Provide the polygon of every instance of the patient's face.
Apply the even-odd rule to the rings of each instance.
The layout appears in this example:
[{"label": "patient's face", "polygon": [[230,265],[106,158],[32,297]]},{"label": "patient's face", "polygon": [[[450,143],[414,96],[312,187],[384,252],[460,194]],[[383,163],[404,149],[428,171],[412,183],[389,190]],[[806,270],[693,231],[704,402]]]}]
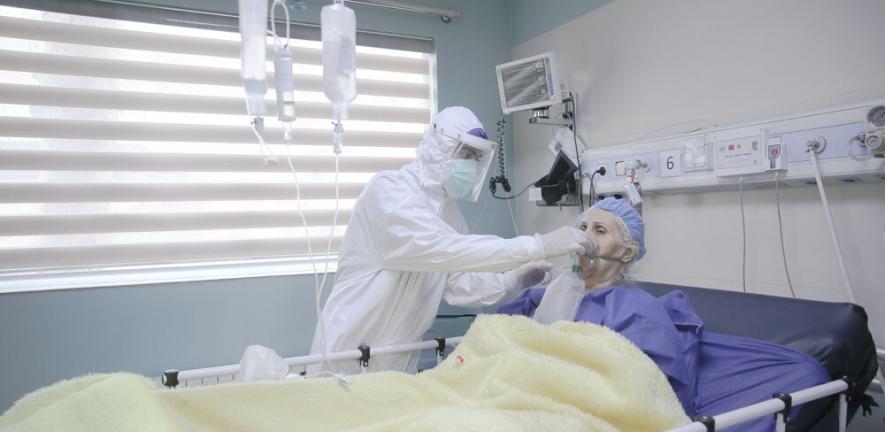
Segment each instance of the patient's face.
[{"label": "patient's face", "polygon": [[[598,255],[622,259],[628,258],[629,250],[624,244],[624,235],[621,231],[621,227],[616,216],[609,212],[595,208],[590,210],[580,224],[579,229],[588,232],[598,241]],[[587,282],[589,288],[600,288],[606,286],[619,277],[619,271],[623,263],[619,261],[597,260],[594,270],[590,265],[590,257],[581,257],[582,278]]]}]

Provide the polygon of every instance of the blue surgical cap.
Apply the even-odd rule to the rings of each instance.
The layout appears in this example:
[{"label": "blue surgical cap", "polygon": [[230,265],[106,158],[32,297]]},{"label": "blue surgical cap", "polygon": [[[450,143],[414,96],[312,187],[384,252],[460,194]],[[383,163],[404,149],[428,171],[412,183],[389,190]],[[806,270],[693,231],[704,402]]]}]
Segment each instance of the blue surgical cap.
[{"label": "blue surgical cap", "polygon": [[[596,208],[607,211],[617,216],[628,230],[631,238],[639,243],[639,250],[634,260],[639,260],[645,255],[646,251],[644,243],[644,223],[642,217],[636,209],[628,202],[624,200],[611,197],[608,197],[595,203],[591,208]],[[579,216],[576,226],[585,218],[590,209],[588,209]]]}]

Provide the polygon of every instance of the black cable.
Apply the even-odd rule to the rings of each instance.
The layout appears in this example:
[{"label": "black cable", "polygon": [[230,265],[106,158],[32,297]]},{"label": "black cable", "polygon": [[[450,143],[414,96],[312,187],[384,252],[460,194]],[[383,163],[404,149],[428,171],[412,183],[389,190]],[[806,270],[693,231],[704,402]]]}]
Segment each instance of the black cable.
[{"label": "black cable", "polygon": [[497,124],[497,139],[500,149],[498,154],[499,174],[506,192],[510,191],[509,183],[506,178],[506,168],[504,148],[504,134],[506,122],[505,116],[503,112]]},{"label": "black cable", "polygon": [[604,176],[607,171],[604,165],[599,167],[590,175],[590,199],[588,205],[592,207],[596,200],[595,182],[595,178],[598,174]]},{"label": "black cable", "polygon": [[576,120],[577,116],[577,102],[576,97],[570,91],[569,94],[573,107],[573,111],[571,116],[573,137],[577,163],[578,167],[577,191],[579,198],[581,213],[584,211],[584,206],[581,179],[581,168],[580,153],[578,149],[577,138],[577,133],[578,133]]},{"label": "black cable", "polygon": [[497,199],[504,200],[508,200],[516,198],[524,194],[528,189],[534,185],[533,183],[530,183],[523,189],[518,193],[514,195],[504,197],[498,196],[493,192],[492,191],[492,196]]},{"label": "black cable", "polygon": [[524,194],[534,183],[529,184],[515,195],[505,196],[497,196],[497,185],[499,182],[506,193],[512,190],[509,181],[506,176],[506,159],[504,153],[504,136],[506,121],[506,115],[502,114],[497,124],[497,140],[499,148],[498,159],[499,176],[490,178],[489,189],[493,198],[501,200],[508,200],[516,198]]},{"label": "black cable", "polygon": [[504,150],[504,136],[506,121],[505,114],[502,114],[497,124],[497,134],[498,152],[497,156],[498,160],[498,166],[499,176],[489,178],[489,189],[494,197],[497,188],[497,184],[500,183],[505,192],[509,193],[511,190],[511,186],[506,175],[506,160]]}]

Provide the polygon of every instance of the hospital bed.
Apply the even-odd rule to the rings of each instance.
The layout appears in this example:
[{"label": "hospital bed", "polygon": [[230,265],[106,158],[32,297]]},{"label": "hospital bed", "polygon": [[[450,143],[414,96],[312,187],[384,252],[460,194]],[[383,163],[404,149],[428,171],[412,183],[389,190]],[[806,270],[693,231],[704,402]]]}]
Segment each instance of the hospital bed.
[{"label": "hospital bed", "polygon": [[[747,407],[709,417],[698,418],[696,422],[676,429],[671,432],[712,431],[764,416],[776,415],[778,431],[844,431],[847,424],[856,412],[869,399],[864,393],[875,376],[878,367],[877,352],[867,325],[867,316],[863,308],[853,304],[814,301],[645,282],[636,284],[657,297],[677,288],[686,293],[695,309],[705,322],[705,330],[758,339],[782,345],[804,353],[819,361],[833,381],[789,394],[781,394]],[[448,349],[461,341],[461,336],[385,347],[362,347],[352,350],[329,354],[328,360],[358,360],[365,368],[373,355],[435,349],[437,362],[442,361]],[[160,381],[168,387],[209,385],[237,380],[238,364],[185,371],[166,370]],[[319,354],[285,359],[293,372],[303,371],[304,366],[320,362]],[[790,406],[801,406],[800,412],[787,421],[785,414],[790,412]]]},{"label": "hospital bed", "polygon": [[[878,366],[876,348],[867,325],[867,315],[863,308],[853,304],[815,301],[645,282],[639,282],[638,286],[658,297],[678,288],[685,292],[699,316],[705,321],[704,330],[762,340],[785,346],[804,353],[817,360],[834,380],[844,379],[847,386],[844,394],[847,400],[846,415],[849,421],[865,400],[865,391],[875,376]],[[840,431],[838,395],[833,395],[810,402],[791,420],[787,430],[806,431]]]}]

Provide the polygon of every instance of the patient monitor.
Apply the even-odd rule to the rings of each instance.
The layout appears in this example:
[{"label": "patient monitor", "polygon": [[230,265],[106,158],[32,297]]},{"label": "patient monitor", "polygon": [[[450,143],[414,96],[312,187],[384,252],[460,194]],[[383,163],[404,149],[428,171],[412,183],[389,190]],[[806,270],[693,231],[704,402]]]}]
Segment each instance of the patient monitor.
[{"label": "patient monitor", "polygon": [[508,114],[518,111],[532,109],[545,108],[562,102],[563,96],[554,56],[552,52],[549,52],[502,64],[495,67],[503,114]]}]

